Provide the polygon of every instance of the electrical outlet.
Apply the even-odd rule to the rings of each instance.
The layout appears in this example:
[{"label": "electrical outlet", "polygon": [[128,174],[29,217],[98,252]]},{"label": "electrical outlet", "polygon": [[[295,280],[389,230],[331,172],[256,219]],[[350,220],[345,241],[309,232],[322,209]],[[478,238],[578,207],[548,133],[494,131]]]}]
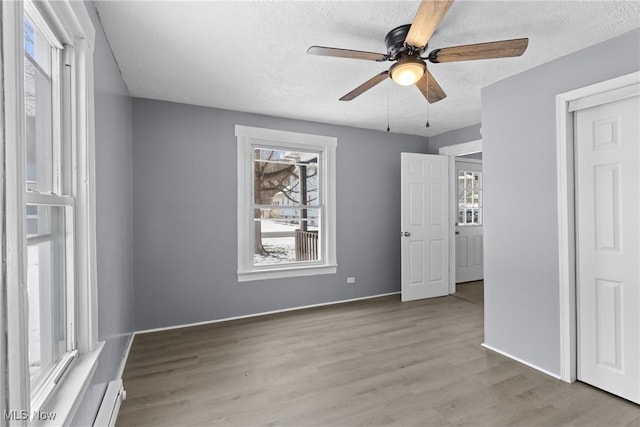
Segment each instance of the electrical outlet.
[{"label": "electrical outlet", "polygon": [[347,284],[355,284],[355,277],[347,277]]}]

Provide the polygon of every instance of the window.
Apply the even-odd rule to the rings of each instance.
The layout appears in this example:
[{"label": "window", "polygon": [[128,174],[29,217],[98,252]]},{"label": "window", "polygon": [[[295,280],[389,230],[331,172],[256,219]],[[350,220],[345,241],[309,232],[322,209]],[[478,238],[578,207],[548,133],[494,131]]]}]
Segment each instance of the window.
[{"label": "window", "polygon": [[240,126],[235,126],[238,143],[238,279],[242,281],[302,275],[336,273],[335,229],[335,154],[337,143],[336,138]]},{"label": "window", "polygon": [[465,170],[458,168],[458,225],[482,225],[482,172],[471,170]]},{"label": "window", "polygon": [[4,162],[0,167],[5,178],[3,214],[4,227],[3,243],[7,249],[2,262],[7,266],[1,278],[7,295],[2,305],[3,317],[6,321],[7,339],[0,358],[3,373],[1,409],[4,421],[37,420],[53,420],[58,424],[69,422],[95,368],[102,344],[97,342],[96,304],[93,170],[92,103],[92,50],[94,30],[84,5],[78,1],[27,1],[21,2],[2,2],[2,55],[4,103]]},{"label": "window", "polygon": [[23,18],[24,46],[25,175],[24,196],[26,223],[24,230],[26,240],[28,335],[28,357],[32,407],[39,407],[55,385],[56,377],[61,376],[76,356],[75,333],[73,315],[75,292],[73,280],[74,210],[74,199],[68,182],[63,182],[62,177],[69,176],[72,165],[69,158],[65,158],[64,153],[70,153],[70,141],[62,137],[62,121],[60,109],[63,93],[72,89],[61,85],[61,61],[63,47],[45,24],[35,24],[44,21],[36,9],[26,10]]}]

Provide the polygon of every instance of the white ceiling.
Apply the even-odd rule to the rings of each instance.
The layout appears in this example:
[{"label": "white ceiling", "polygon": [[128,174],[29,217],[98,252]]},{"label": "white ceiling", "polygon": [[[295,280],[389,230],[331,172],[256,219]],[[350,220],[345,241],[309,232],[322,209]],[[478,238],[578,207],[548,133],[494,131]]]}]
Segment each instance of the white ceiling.
[{"label": "white ceiling", "polygon": [[429,49],[513,38],[529,37],[529,47],[522,57],[429,65],[430,70],[449,97],[428,107],[430,129],[425,128],[427,103],[416,87],[400,87],[389,79],[352,101],[342,103],[337,99],[392,64],[306,55],[307,47],[317,45],[386,53],[384,37],[394,27],[412,22],[420,1],[263,1],[109,1],[96,3],[107,36],[132,96],[380,130],[386,130],[389,101],[390,126],[393,132],[429,136],[480,122],[480,89],[494,82],[578,50],[640,27],[640,3],[612,1],[501,1],[459,0],[452,6],[429,43]]}]

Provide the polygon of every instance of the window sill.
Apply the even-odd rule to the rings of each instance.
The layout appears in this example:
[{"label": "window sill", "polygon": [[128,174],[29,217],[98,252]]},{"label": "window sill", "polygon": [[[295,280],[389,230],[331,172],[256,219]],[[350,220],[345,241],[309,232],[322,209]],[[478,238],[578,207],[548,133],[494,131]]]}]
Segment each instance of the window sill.
[{"label": "window sill", "polygon": [[104,341],[97,344],[95,349],[90,353],[82,354],[74,364],[75,365],[65,376],[51,396],[43,406],[35,415],[40,415],[40,420],[36,417],[30,422],[29,426],[48,426],[69,425],[78,408],[95,372],[100,354],[104,346]]},{"label": "window sill", "polygon": [[337,273],[337,264],[323,264],[325,265],[303,266],[274,269],[264,270],[266,269],[240,272],[240,270],[237,274],[239,282],[243,282],[260,280],[284,278],[328,274],[333,274]]}]

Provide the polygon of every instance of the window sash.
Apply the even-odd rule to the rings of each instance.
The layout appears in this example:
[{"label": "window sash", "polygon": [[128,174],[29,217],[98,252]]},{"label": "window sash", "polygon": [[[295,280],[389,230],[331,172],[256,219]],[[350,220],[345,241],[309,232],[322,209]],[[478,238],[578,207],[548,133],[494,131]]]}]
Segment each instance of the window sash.
[{"label": "window sash", "polygon": [[68,185],[63,187],[63,168],[69,169],[71,165],[63,165],[63,160],[68,159],[64,154],[68,151],[65,147],[71,145],[70,138],[63,142],[62,137],[64,129],[72,117],[63,114],[62,107],[63,99],[68,99],[71,91],[71,84],[62,85],[63,75],[68,72],[67,67],[62,65],[62,57],[71,47],[65,47],[53,31],[38,9],[32,1],[24,1],[24,15],[28,17],[33,25],[34,29],[40,33],[49,45],[50,72],[46,72],[30,54],[24,49],[24,57],[49,79],[51,95],[50,113],[52,126],[51,131],[51,194],[70,194],[70,189]]},{"label": "window sash", "polygon": [[[64,324],[66,341],[65,346],[65,351],[57,361],[46,369],[44,373],[39,376],[39,380],[33,384],[30,392],[31,400],[31,411],[37,410],[44,404],[63,375],[65,370],[69,368],[77,353],[76,318],[75,261],[74,243],[76,238],[75,231],[75,201],[73,197],[67,196],[47,195],[30,192],[26,192],[23,197],[25,206],[44,206],[64,208],[64,244],[62,266],[64,271],[61,285],[64,290],[64,307],[60,307],[64,315],[65,322]],[[48,234],[25,238],[26,242],[25,251],[32,245],[52,240],[54,236],[49,232]],[[27,231],[25,213],[25,235]]]}]

